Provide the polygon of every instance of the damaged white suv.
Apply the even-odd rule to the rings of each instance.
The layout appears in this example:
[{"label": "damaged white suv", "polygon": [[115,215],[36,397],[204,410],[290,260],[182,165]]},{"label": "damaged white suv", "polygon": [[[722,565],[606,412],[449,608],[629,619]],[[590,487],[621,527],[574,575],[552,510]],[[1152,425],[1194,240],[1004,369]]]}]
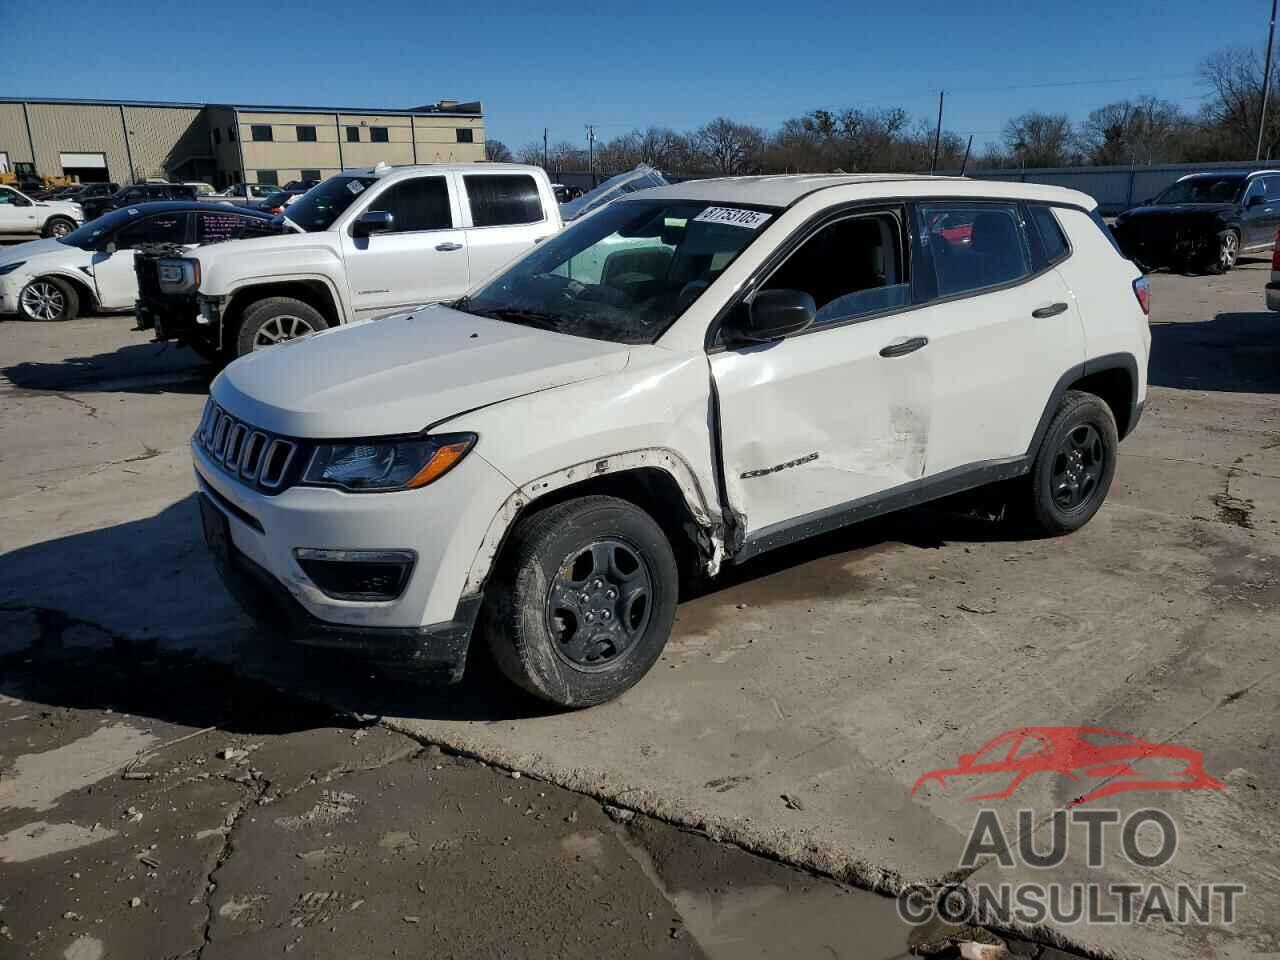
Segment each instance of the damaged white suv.
[{"label": "damaged white suv", "polygon": [[1146,280],[1114,247],[1090,197],[1058,188],[925,177],[832,176],[713,180],[657,188],[615,202],[552,238],[459,301],[331,330],[242,357],[219,375],[192,445],[205,536],[227,584],[250,611],[283,624],[301,642],[363,650],[375,659],[442,668],[457,680],[474,632],[483,635],[502,670],[519,685],[556,704],[581,707],[615,697],[645,675],[669,639],[681,586],[771,549],[838,526],[999,481],[1038,530],[1055,535],[1083,526],[1102,504],[1115,472],[1118,443],[1138,422],[1144,400],[1149,342]]}]

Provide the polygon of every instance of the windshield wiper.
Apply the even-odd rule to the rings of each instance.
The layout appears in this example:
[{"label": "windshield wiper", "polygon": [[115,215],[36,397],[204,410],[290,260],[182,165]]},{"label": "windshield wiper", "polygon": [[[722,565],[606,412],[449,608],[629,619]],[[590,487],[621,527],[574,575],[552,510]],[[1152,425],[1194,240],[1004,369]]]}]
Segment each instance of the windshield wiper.
[{"label": "windshield wiper", "polygon": [[557,315],[518,308],[500,308],[495,310],[483,311],[470,311],[480,315],[500,320],[554,331],[559,329],[561,317]]}]

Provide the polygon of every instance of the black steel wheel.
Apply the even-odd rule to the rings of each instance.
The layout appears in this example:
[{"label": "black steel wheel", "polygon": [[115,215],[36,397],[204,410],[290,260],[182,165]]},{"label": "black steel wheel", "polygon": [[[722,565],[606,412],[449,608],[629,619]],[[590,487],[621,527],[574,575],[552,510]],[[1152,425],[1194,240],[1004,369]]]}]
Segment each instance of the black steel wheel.
[{"label": "black steel wheel", "polygon": [[501,671],[514,683],[543,699],[564,707],[583,707],[603,702],[621,694],[644,676],[663,651],[674,621],[680,579],[671,543],[655,519],[633,503],[615,497],[591,495],[553,505],[519,521],[487,587],[480,625]]},{"label": "black steel wheel", "polygon": [[1028,519],[1040,533],[1055,535],[1079,529],[1092,518],[1104,501],[1115,473],[1118,444],[1118,433],[1113,413],[1107,403],[1095,395],[1080,391],[1068,391],[1061,400],[1044,436],[1029,478]]}]

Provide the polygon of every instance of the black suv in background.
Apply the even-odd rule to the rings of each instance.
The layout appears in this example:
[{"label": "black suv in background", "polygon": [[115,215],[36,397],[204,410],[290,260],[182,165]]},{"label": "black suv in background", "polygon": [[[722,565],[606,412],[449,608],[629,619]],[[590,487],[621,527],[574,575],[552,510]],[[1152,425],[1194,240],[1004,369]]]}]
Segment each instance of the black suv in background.
[{"label": "black suv in background", "polygon": [[129,185],[109,195],[87,198],[79,201],[84,212],[85,222],[93,220],[107,212],[128,205],[156,201],[193,201],[197,199],[195,187],[183,184],[163,183],[142,183]]},{"label": "black suv in background", "polygon": [[1263,171],[1195,174],[1182,177],[1153,200],[1118,217],[1112,230],[1123,252],[1145,271],[1165,266],[1173,269],[1221,273],[1232,269],[1241,253],[1271,250],[1280,224],[1280,169]]}]

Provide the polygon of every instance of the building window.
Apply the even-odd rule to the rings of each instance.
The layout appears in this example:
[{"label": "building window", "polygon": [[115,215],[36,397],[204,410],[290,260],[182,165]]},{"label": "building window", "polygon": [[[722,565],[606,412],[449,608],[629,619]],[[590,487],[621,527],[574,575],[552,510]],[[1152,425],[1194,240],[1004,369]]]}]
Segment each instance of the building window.
[{"label": "building window", "polygon": [[317,138],[316,126],[311,125],[304,126],[300,125],[295,128],[298,142],[316,142]]},{"label": "building window", "polygon": [[456,128],[456,143],[474,143],[474,132],[472,128]]},{"label": "building window", "polygon": [[213,131],[213,138],[216,145],[221,143],[221,133],[220,129],[215,127]]},{"label": "building window", "polygon": [[236,132],[234,127],[228,127],[228,142],[232,143],[236,142]]},{"label": "building window", "polygon": [[346,126],[346,138],[347,142],[358,143],[360,140],[360,132],[358,126]]},{"label": "building window", "polygon": [[259,169],[257,172],[257,183],[261,185],[278,186],[279,182],[277,170],[265,170]]},{"label": "building window", "polygon": [[385,143],[389,142],[388,129],[385,127],[376,127],[369,127],[371,142],[380,143]]},{"label": "building window", "polygon": [[300,179],[304,181],[318,181],[322,179],[322,175],[320,169],[302,169],[300,172]]},{"label": "building window", "polygon": [[268,142],[273,141],[273,129],[271,125],[251,125],[251,136],[253,141],[258,142]]}]

